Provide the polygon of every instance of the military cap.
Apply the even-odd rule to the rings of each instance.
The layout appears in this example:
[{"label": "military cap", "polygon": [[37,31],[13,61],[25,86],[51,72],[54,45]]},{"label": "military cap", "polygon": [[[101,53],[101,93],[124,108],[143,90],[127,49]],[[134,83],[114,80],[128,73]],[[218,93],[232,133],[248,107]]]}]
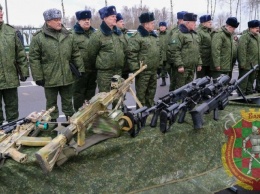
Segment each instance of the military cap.
[{"label": "military cap", "polygon": [[119,20],[123,20],[123,18],[121,14],[119,13],[117,13],[116,16],[116,22],[121,21]]},{"label": "military cap", "polygon": [[184,14],[183,19],[185,21],[197,21],[197,15],[193,13],[188,13],[188,12]]},{"label": "military cap", "polygon": [[51,8],[53,9],[49,9],[45,11],[44,10],[43,16],[45,21],[49,21],[49,20],[62,18],[62,16],[61,11],[55,8]]},{"label": "military cap", "polygon": [[252,28],[259,27],[260,23],[258,20],[252,20],[248,22],[248,28]]},{"label": "military cap", "polygon": [[111,15],[116,15],[117,14],[115,6],[110,6],[106,7],[103,7],[103,8],[99,10],[100,17],[102,20],[106,17],[110,16]]},{"label": "military cap", "polygon": [[212,20],[211,15],[203,15],[198,19],[200,19],[200,23],[202,23],[207,22]]},{"label": "military cap", "polygon": [[163,26],[167,27],[167,23],[165,22],[160,22],[159,24],[159,28],[161,26]]},{"label": "military cap", "polygon": [[146,23],[152,21],[154,21],[155,20],[154,15],[154,13],[152,12],[144,12],[146,13],[142,13],[139,17],[140,24],[141,23]]},{"label": "military cap", "polygon": [[177,19],[183,19],[184,14],[188,12],[186,11],[180,11],[182,12],[177,12]]},{"label": "military cap", "polygon": [[78,11],[75,13],[77,20],[88,19],[86,18],[90,19],[92,17],[91,12],[90,10],[85,10],[81,11]]},{"label": "military cap", "polygon": [[227,24],[235,28],[237,28],[239,26],[239,22],[238,22],[236,17],[230,17],[226,20],[226,24]]}]

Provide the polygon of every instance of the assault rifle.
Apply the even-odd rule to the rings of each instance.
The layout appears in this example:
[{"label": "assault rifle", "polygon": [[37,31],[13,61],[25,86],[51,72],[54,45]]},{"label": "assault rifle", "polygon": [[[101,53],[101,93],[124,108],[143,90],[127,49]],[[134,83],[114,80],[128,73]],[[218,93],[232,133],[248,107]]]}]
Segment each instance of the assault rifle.
[{"label": "assault rifle", "polygon": [[206,85],[210,82],[210,77],[207,76],[196,81],[198,82],[193,82],[191,86],[188,87],[182,91],[181,96],[183,97],[183,101],[182,103],[178,102],[172,104],[168,107],[167,108],[162,110],[160,114],[160,128],[161,132],[166,133],[164,132],[168,131],[171,126],[176,120],[177,118],[178,113],[179,115],[178,123],[183,123],[185,118],[186,114],[187,111],[193,109],[196,104],[201,100],[202,94],[201,96],[202,91]]},{"label": "assault rifle", "polygon": [[9,126],[15,127],[15,129],[13,129],[12,133],[6,133],[3,131],[1,131],[0,154],[0,159],[2,164],[3,164],[6,158],[10,157],[16,161],[20,163],[24,163],[27,159],[27,154],[20,153],[18,150],[20,149],[21,145],[34,146],[43,146],[50,142],[51,138],[47,137],[35,137],[38,133],[41,127],[40,125],[36,126],[37,121],[47,121],[51,120],[50,113],[54,111],[55,107],[53,107],[46,111],[42,111],[38,113],[37,112],[33,112],[25,118],[21,120],[19,120],[14,126],[14,122],[12,122]]},{"label": "assault rifle", "polygon": [[164,109],[168,108],[170,105],[175,103],[183,99],[182,92],[186,89],[197,83],[201,78],[199,78],[195,80],[175,90],[170,92],[166,95],[160,98],[159,99],[154,106],[151,107],[146,110],[147,113],[153,113],[153,114],[150,125],[152,127],[156,127],[158,118],[160,116],[160,112]]},{"label": "assault rifle", "polygon": [[[77,134],[77,144],[73,143],[74,151],[70,152],[74,155],[90,146],[96,143],[109,138],[119,136],[118,132],[121,128],[117,124],[112,128],[113,132],[106,130],[104,136],[104,126],[97,129],[101,133],[92,135],[95,140],[87,138],[85,138],[85,129],[90,127],[96,119],[102,120],[101,124],[104,123],[103,121],[108,118],[115,118],[114,115],[116,115],[118,121],[120,121],[121,115],[122,112],[118,111],[117,110],[122,103],[124,99],[126,92],[130,91],[134,97],[139,107],[143,107],[139,101],[136,97],[130,86],[134,78],[148,66],[141,63],[140,69],[133,74],[127,79],[121,82],[119,81],[120,77],[118,76],[113,76],[111,86],[111,92],[102,92],[95,95],[88,103],[83,105],[69,120],[70,124],[66,127],[49,143],[38,151],[37,151],[35,155],[41,167],[45,173],[50,172],[53,168],[55,164],[60,165],[64,163],[72,154],[67,155],[63,149],[71,143],[69,142],[74,141],[73,135]],[[107,107],[117,100],[117,104],[112,111]],[[97,135],[103,135],[102,137]],[[131,123],[128,125],[132,125]],[[71,150],[70,148],[67,150]]]},{"label": "assault rifle", "polygon": [[[244,98],[246,100],[240,88],[239,89],[239,84],[248,76],[254,71],[255,71],[258,66],[259,65],[255,65],[254,67],[243,76],[240,79],[236,80],[232,79],[229,84],[228,86],[224,87],[214,96],[213,96],[197,107],[193,109],[190,113],[191,114],[194,126],[194,129],[198,129],[202,128],[203,124],[203,115],[204,113],[214,111],[213,116],[213,120],[218,120],[218,112],[219,110],[223,110],[227,106],[229,102],[228,98],[230,95],[234,90],[238,90],[238,91]],[[213,89],[211,90],[214,90],[214,86]]]}]

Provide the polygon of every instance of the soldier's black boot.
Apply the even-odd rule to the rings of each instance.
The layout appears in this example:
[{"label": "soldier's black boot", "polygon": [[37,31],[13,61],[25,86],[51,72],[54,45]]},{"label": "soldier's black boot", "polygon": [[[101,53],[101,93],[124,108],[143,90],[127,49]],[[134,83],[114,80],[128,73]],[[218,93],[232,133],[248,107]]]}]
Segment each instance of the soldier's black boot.
[{"label": "soldier's black boot", "polygon": [[166,86],[166,81],[164,76],[162,79],[162,82],[160,86]]}]

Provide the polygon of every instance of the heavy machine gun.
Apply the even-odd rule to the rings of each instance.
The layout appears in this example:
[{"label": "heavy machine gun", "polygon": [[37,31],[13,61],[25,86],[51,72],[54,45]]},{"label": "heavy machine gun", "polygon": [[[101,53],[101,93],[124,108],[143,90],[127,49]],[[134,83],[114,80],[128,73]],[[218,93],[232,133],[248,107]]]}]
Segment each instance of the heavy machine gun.
[{"label": "heavy machine gun", "polygon": [[[148,66],[141,63],[140,69],[133,74],[127,79],[121,82],[118,82],[121,77],[115,76],[112,79],[111,88],[111,92],[102,92],[97,94],[77,112],[68,120],[70,124],[66,127],[48,144],[35,153],[36,158],[44,172],[50,172],[53,168],[56,163],[59,165],[63,164],[68,158],[63,149],[68,146],[71,141],[74,141],[73,137],[77,133],[77,144],[73,143],[73,146],[69,146],[75,151],[72,151],[72,155],[76,155],[79,151],[84,150],[86,145],[89,146],[89,138],[85,138],[86,128],[90,127],[95,121],[99,119],[104,120],[108,118],[111,121],[108,125],[114,125],[108,130],[106,130],[106,127],[99,128],[94,131],[95,135],[93,135],[97,140],[93,141],[92,145],[103,140],[113,137],[118,137],[121,129],[123,128],[124,119],[128,121],[129,119],[123,117],[123,113],[118,109],[122,103],[124,99],[126,92],[130,91],[139,107],[143,107],[139,101],[136,97],[130,86],[134,78]],[[107,108],[114,102],[118,101],[113,110]],[[132,125],[131,123],[128,125],[131,125],[127,130],[131,129]]]}]

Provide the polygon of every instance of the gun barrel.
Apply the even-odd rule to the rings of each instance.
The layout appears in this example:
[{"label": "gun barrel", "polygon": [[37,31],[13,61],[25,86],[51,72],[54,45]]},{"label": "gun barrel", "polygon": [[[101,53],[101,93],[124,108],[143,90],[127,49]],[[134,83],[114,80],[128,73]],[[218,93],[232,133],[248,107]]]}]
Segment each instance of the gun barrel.
[{"label": "gun barrel", "polygon": [[236,85],[238,85],[247,77],[254,71],[258,68],[259,65],[258,64],[256,65],[244,75],[239,79],[236,81]]}]

